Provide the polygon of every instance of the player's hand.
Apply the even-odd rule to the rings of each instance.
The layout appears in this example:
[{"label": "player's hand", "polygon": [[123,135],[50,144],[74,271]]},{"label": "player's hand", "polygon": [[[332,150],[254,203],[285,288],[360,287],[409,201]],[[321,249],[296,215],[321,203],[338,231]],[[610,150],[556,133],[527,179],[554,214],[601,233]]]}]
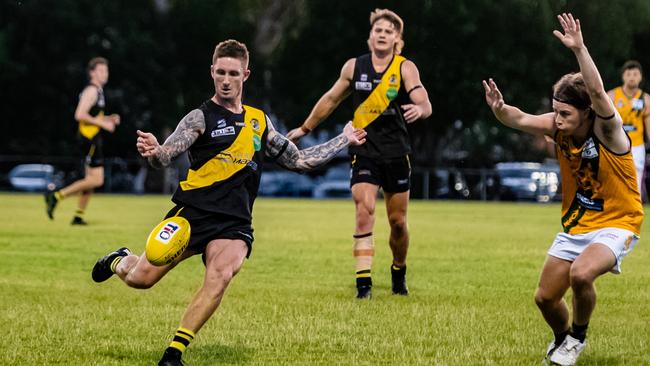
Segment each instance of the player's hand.
[{"label": "player's hand", "polygon": [[137,130],[137,134],[138,136],[137,140],[136,145],[138,151],[143,157],[147,158],[155,155],[156,149],[160,146],[156,138],[153,134],[144,132]]},{"label": "player's hand", "polygon": [[361,129],[354,128],[351,121],[344,126],[343,132],[345,136],[346,136],[350,145],[362,145],[366,140],[365,138],[367,134],[365,130]]},{"label": "player's hand", "polygon": [[306,135],[306,133],[299,127],[291,130],[287,133],[286,137],[295,144],[297,144],[298,140],[302,137]]},{"label": "player's hand", "polygon": [[109,120],[116,126],[120,124],[121,120],[120,116],[117,114],[112,114],[108,116]]},{"label": "player's hand", "polygon": [[114,132],[115,128],[115,124],[110,120],[104,117],[104,118],[102,121],[101,127],[105,130],[111,133]]},{"label": "player's hand", "polygon": [[497,113],[505,104],[503,97],[496,84],[491,77],[487,83],[484,79],[482,82],[485,90],[485,96],[487,104],[491,108],[494,113]]},{"label": "player's hand", "polygon": [[422,117],[422,111],[420,107],[414,104],[406,104],[401,106],[401,107],[404,111],[404,117],[407,123],[411,123],[414,122]]},{"label": "player's hand", "polygon": [[584,43],[581,31],[580,21],[578,19],[574,19],[571,13],[564,13],[557,16],[563,30],[564,34],[558,30],[554,30],[553,33],[566,47],[575,50],[584,47]]}]

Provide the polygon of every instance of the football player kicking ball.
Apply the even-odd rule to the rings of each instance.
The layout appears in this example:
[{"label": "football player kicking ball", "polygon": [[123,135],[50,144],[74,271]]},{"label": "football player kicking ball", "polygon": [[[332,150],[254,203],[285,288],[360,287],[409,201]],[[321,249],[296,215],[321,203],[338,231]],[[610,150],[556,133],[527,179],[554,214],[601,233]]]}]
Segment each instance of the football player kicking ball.
[{"label": "football player kicking ball", "polygon": [[[630,141],[623,128],[623,122],[606,92],[597,69],[583,41],[580,22],[569,13],[558,16],[563,32],[554,31],[554,35],[575,54],[581,73],[564,75],[553,87],[553,112],[540,115],[530,115],[506,103],[494,80],[483,81],[486,100],[498,120],[507,126],[534,134],[543,134],[554,139],[561,169],[563,201],[561,218],[564,232],[557,235],[550,249],[541,274],[535,300],[545,320],[554,333],[555,338],[548,346],[545,358],[552,363],[562,365],[574,365],[586,345],[586,333],[591,316],[596,304],[595,280],[608,272],[620,273],[622,259],[636,244],[644,214],[640,199]],[[564,295],[570,287],[573,293],[573,317],[572,322]]]},{"label": "football player kicking ball", "polygon": [[138,131],[137,149],[155,167],[167,166],[174,157],[188,150],[191,164],[186,180],[180,183],[172,199],[176,206],[169,211],[166,218],[176,216],[186,219],[191,229],[188,247],[178,260],[166,265],[153,266],[144,255],[135,256],[126,248],[119,249],[98,260],[92,272],[94,282],[103,282],[115,274],[131,288],[150,288],[179,262],[197,254],[201,254],[206,267],[203,285],[191,301],[169,346],[158,365],[182,365],[181,356],[196,334],[218,307],[228,285],[252,250],[253,232],[251,225],[251,211],[259,187],[263,157],[269,158],[288,170],[305,171],[324,164],[349,145],[358,145],[365,142],[365,131],[346,124],[342,134],[327,142],[304,150],[298,150],[295,145],[275,130],[265,113],[258,109],[242,104],[242,87],[250,73],[248,66],[249,55],[245,45],[234,40],[228,40],[217,44],[212,60],[211,75],[214,81],[215,95],[183,118],[172,135],[161,146],[152,134]]}]

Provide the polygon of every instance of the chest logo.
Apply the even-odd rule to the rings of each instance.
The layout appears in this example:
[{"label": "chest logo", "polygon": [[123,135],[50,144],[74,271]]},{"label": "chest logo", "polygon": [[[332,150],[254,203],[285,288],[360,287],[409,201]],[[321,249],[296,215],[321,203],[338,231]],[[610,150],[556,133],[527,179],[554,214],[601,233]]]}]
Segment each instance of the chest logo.
[{"label": "chest logo", "polygon": [[222,128],[226,127],[226,123],[225,119],[220,119],[217,123],[217,128],[221,129]]},{"label": "chest logo", "polygon": [[581,153],[582,158],[591,159],[595,158],[598,156],[598,152],[595,144],[592,138],[589,138],[585,143],[583,148],[582,155]]},{"label": "chest logo", "polygon": [[372,89],[372,83],[365,81],[359,81],[355,82],[355,88],[356,90],[371,91]]},{"label": "chest logo", "polygon": [[221,136],[234,135],[235,133],[235,128],[232,126],[228,126],[228,127],[215,130],[214,129],[211,133],[211,137],[213,138]]}]

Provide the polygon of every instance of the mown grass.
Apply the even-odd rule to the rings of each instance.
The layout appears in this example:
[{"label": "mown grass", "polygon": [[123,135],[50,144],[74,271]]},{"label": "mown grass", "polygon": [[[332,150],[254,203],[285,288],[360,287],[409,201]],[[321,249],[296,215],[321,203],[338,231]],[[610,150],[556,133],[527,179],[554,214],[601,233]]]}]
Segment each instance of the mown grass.
[{"label": "mown grass", "polygon": [[[254,221],[256,239],[253,254],[228,290],[221,307],[196,338],[184,356],[187,365],[390,365],[534,365],[540,362],[551,335],[531,299],[547,249],[559,228],[559,205],[458,202],[411,202],[409,217],[411,233],[408,278],[411,295],[403,297],[390,295],[388,232],[383,204],[378,202],[373,300],[366,302],[355,301],[351,239],[353,228],[353,207],[350,201],[329,201],[261,199],[256,203]],[[70,227],[75,199],[63,201],[53,222],[46,219],[41,195],[0,194],[0,325],[5,332],[0,347],[0,365],[153,365],[158,361],[190,299],[202,282],[203,266],[198,257],[185,261],[151,290],[131,290],[115,278],[98,285],[90,280],[90,270],[97,258],[124,244],[139,252],[143,250],[145,237],[172,205],[167,196],[96,196],[87,212],[89,227]],[[607,275],[598,280],[599,302],[589,330],[589,344],[579,365],[650,365],[650,253],[643,237],[634,252],[624,262],[622,276]]]}]

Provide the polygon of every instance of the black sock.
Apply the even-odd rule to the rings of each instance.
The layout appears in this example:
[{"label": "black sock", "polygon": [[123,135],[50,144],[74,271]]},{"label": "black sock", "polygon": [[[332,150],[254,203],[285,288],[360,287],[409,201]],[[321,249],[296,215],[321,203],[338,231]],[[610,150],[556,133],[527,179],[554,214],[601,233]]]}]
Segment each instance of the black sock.
[{"label": "black sock", "polygon": [[578,325],[574,323],[573,322],[571,329],[571,336],[578,340],[582,343],[584,343],[588,326],[588,323],[583,325]]},{"label": "black sock", "polygon": [[564,341],[566,337],[569,333],[569,330],[568,329],[562,332],[558,333],[554,333],[555,338],[554,342],[556,346],[558,346]]}]

